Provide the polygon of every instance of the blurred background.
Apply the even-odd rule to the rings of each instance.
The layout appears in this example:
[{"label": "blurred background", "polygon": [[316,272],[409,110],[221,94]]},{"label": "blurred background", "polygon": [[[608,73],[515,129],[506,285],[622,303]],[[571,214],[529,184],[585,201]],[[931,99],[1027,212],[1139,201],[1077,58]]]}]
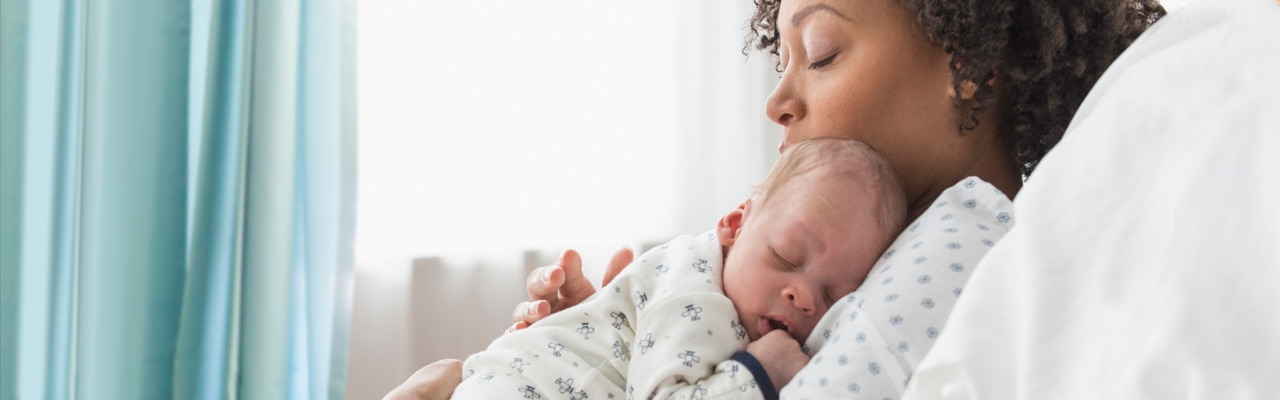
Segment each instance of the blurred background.
[{"label": "blurred background", "polygon": [[780,130],[765,117],[764,103],[777,78],[772,59],[757,52],[743,55],[745,26],[754,6],[739,0],[616,2],[577,0],[550,2],[430,2],[399,0],[367,0],[359,3],[358,83],[359,153],[355,282],[347,398],[378,398],[424,364],[443,358],[465,358],[505,331],[514,305],[525,298],[524,281],[529,269],[551,264],[566,247],[581,251],[589,278],[598,284],[610,254],[624,244],[640,251],[682,233],[704,232],[744,198],[775,160]]},{"label": "blurred background", "polygon": [[[752,2],[741,0],[657,0],[625,4],[584,0],[455,2],[412,0],[0,0],[0,398],[379,398],[421,366],[442,358],[465,358],[505,331],[530,269],[550,264],[568,247],[582,252],[587,277],[598,283],[610,254],[624,244],[641,251],[679,234],[704,232],[744,198],[775,160],[780,129],[765,118],[765,100],[779,77],[769,56],[742,53]],[[1171,11],[1186,1],[1169,0]]]}]

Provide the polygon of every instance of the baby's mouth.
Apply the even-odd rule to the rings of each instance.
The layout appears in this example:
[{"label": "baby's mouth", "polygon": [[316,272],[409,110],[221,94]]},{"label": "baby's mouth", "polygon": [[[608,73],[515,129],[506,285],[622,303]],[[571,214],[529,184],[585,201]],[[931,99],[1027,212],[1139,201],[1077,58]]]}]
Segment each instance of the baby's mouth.
[{"label": "baby's mouth", "polygon": [[762,336],[774,330],[782,330],[790,334],[792,334],[790,327],[783,321],[767,317],[761,317],[759,324],[760,335]]}]

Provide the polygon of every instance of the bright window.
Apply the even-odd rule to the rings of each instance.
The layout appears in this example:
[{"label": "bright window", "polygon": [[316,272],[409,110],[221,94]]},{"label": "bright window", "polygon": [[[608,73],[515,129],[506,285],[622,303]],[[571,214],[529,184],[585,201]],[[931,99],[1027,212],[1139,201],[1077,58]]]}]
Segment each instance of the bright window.
[{"label": "bright window", "polygon": [[[581,246],[665,239],[688,230],[710,228],[715,213],[729,210],[766,168],[776,139],[760,139],[767,125],[762,104],[771,81],[766,57],[742,58],[740,48],[747,3],[660,1],[618,3],[583,0],[540,2],[506,0],[477,2],[429,2],[408,0],[369,0],[359,3],[359,176],[357,257],[416,256],[543,247]],[[742,16],[711,15],[726,7]],[[712,197],[697,191],[715,189]],[[720,25],[693,20],[703,17]]]}]

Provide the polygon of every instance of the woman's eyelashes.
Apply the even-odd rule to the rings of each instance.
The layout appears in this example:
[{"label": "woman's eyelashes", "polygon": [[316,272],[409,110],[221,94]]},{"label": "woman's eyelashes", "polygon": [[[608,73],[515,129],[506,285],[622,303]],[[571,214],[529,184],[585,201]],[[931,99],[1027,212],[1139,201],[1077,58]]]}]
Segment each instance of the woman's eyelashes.
[{"label": "woman's eyelashes", "polygon": [[808,68],[812,70],[820,69],[830,64],[834,61],[836,54],[832,54],[832,55],[815,62],[811,63]]}]

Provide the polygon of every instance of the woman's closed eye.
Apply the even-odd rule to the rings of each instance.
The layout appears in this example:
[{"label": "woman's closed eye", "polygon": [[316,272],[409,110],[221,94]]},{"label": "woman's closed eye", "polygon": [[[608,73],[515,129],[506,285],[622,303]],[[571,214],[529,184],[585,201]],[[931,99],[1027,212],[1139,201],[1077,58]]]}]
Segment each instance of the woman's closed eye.
[{"label": "woman's closed eye", "polygon": [[832,54],[832,55],[818,61],[814,62],[809,65],[809,69],[813,70],[822,68],[830,64],[834,61],[836,54]]}]

